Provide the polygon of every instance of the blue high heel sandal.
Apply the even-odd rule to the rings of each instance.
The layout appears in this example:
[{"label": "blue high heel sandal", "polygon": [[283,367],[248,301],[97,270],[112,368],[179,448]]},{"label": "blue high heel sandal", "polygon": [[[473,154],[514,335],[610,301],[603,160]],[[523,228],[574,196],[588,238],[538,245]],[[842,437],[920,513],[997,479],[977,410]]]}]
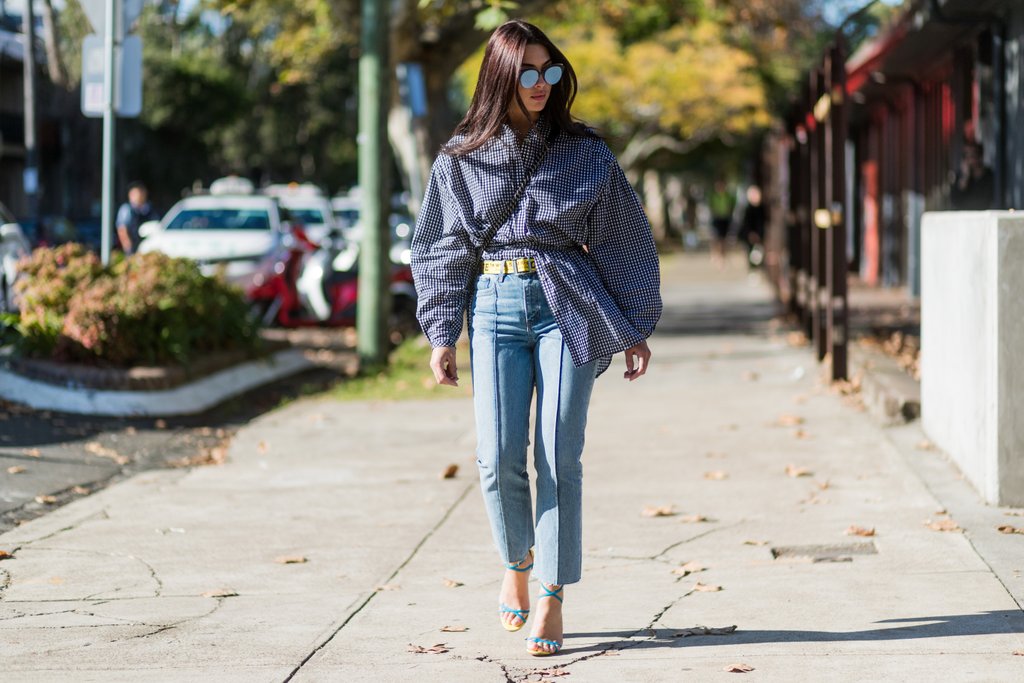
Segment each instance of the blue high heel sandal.
[{"label": "blue high heel sandal", "polygon": [[[510,607],[504,603],[500,603],[499,610],[502,627],[509,632],[516,632],[524,627],[529,614],[530,610],[526,609],[517,610]],[[533,567],[533,552],[531,548],[526,558],[515,564],[507,564],[505,568],[517,572],[529,572]],[[518,625],[507,623],[503,617],[506,614],[512,614],[518,617],[519,621]],[[518,566],[528,559],[530,560],[530,564],[525,567]]]},{"label": "blue high heel sandal", "polygon": [[[559,653],[563,643],[551,640],[544,639],[537,637],[528,637],[525,641],[538,645],[547,645],[553,648],[552,651],[527,646],[527,652],[534,656],[548,656]],[[564,586],[560,586],[554,591],[547,585],[540,583],[544,593],[537,599],[542,599],[550,597],[555,599],[563,604],[563,598],[559,595],[563,590]]]}]

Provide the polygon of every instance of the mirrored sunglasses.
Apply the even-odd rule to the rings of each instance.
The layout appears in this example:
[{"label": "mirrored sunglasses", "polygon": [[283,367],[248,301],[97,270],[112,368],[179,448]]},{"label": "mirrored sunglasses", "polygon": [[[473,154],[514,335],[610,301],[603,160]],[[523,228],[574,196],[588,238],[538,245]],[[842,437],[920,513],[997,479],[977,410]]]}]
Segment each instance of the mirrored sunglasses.
[{"label": "mirrored sunglasses", "polygon": [[535,68],[529,67],[521,71],[519,78],[520,85],[524,88],[532,88],[537,84],[542,76],[545,82],[550,85],[556,85],[560,80],[564,71],[564,67],[559,64],[551,64],[544,68],[542,72]]}]

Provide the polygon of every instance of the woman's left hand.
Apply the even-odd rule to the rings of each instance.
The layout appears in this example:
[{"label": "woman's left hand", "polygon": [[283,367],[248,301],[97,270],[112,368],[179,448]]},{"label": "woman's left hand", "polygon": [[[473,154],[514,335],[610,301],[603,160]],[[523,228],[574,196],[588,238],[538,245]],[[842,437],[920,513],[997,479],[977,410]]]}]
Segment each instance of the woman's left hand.
[{"label": "woman's left hand", "polygon": [[636,380],[645,374],[649,364],[651,352],[646,341],[643,341],[638,344],[630,348],[625,351],[626,372],[624,374],[624,378],[630,381]]}]

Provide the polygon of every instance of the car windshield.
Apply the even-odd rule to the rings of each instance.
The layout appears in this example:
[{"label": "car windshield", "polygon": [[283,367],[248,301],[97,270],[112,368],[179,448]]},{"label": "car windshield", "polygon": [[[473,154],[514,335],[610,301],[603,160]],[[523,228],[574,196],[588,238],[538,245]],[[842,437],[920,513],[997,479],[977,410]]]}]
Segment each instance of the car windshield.
[{"label": "car windshield", "polygon": [[269,214],[266,209],[246,208],[210,208],[206,209],[185,209],[178,213],[168,225],[166,230],[269,230],[271,226]]},{"label": "car windshield", "polygon": [[325,224],[326,222],[323,212],[321,210],[313,208],[292,208],[288,209],[294,220],[306,225],[316,225]]}]

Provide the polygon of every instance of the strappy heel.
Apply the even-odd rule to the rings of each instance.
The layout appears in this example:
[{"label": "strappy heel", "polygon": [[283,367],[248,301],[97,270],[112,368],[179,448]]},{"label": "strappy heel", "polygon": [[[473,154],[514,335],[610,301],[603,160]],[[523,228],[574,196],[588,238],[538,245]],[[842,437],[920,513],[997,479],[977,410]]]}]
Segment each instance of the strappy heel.
[{"label": "strappy heel", "polygon": [[[523,628],[529,615],[530,609],[514,609],[504,603],[500,603],[499,608],[499,615],[501,619],[501,624],[504,629],[510,632],[516,632]],[[533,556],[533,551],[531,548],[526,558],[518,563],[512,564],[506,564],[506,569],[520,573],[529,571],[534,567]],[[513,614],[520,620],[518,625],[511,624],[507,622],[503,618],[505,614]],[[528,560],[531,562],[527,567],[520,567],[521,563]]]},{"label": "strappy heel", "polygon": [[[527,652],[534,656],[549,656],[558,653],[562,647],[563,643],[556,641],[535,637],[529,637],[525,640],[536,645],[547,645],[553,648],[552,652],[527,645]],[[541,587],[545,593],[540,595],[538,599],[553,598],[563,604],[563,598],[560,594],[563,590],[565,586],[558,586],[556,590],[552,590],[548,585],[541,583]]]}]

